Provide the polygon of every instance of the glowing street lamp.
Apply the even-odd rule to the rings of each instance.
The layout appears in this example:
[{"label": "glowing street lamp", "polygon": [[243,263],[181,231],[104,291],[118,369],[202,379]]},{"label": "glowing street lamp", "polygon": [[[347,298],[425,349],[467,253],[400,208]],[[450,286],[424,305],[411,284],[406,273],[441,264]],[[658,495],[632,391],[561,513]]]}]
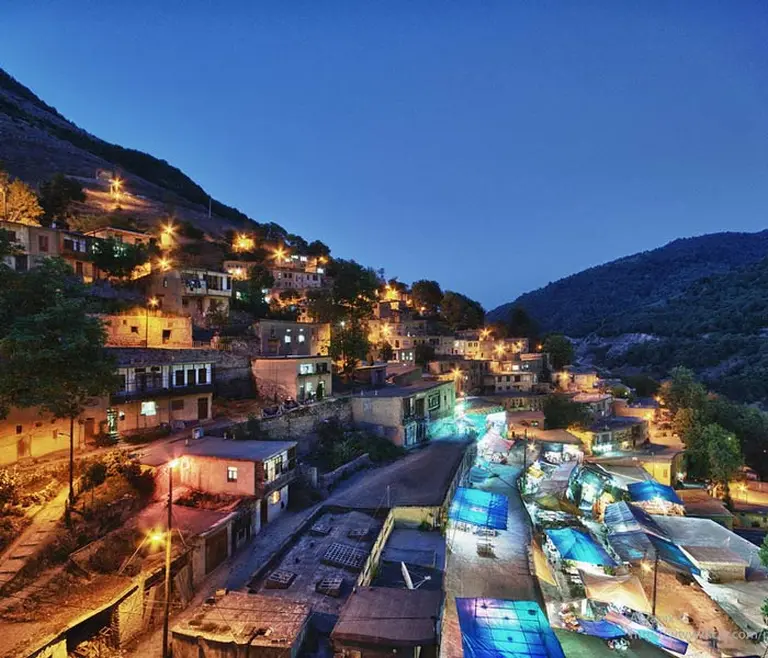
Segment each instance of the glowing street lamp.
[{"label": "glowing street lamp", "polygon": [[115,201],[118,201],[122,193],[122,188],[123,182],[118,176],[110,180],[110,194]]},{"label": "glowing street lamp", "polygon": [[159,268],[163,271],[168,271],[171,267],[172,263],[171,263],[170,259],[164,258],[160,258],[157,263]]},{"label": "glowing street lamp", "polygon": [[145,311],[145,347],[149,347],[148,338],[149,316],[149,311],[150,307],[154,309],[158,307],[159,301],[156,297],[152,297],[147,301],[147,305]]},{"label": "glowing street lamp", "polygon": [[500,343],[495,346],[494,350],[497,355],[497,356],[501,356],[505,353],[505,348],[503,344],[501,343]]}]

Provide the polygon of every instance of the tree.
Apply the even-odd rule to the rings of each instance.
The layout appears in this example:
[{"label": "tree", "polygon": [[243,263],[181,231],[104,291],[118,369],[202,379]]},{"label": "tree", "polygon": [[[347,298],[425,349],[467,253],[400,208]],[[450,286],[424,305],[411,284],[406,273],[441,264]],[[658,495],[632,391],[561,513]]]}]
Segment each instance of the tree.
[{"label": "tree", "polygon": [[367,326],[363,323],[358,321],[343,321],[343,325],[333,326],[329,354],[334,360],[341,362],[341,374],[348,377],[355,369],[360,361],[365,359],[370,349]]},{"label": "tree", "polygon": [[4,219],[7,221],[30,225],[39,225],[39,221],[43,213],[43,209],[41,208],[36,194],[27,184],[18,179],[11,181],[5,188],[5,215]]},{"label": "tree", "polygon": [[709,424],[702,430],[702,440],[706,445],[709,458],[709,471],[712,478],[717,484],[723,487],[726,501],[730,499],[730,492],[729,488],[730,482],[743,465],[743,460],[740,446],[736,437],[717,424]]},{"label": "tree", "polygon": [[430,280],[418,280],[411,285],[411,295],[415,309],[419,311],[424,315],[431,316],[437,315],[443,299],[443,294],[440,286],[438,282]]},{"label": "tree", "polygon": [[431,345],[422,343],[415,346],[414,353],[414,359],[415,363],[423,368],[431,361],[435,358],[435,348]]},{"label": "tree", "polygon": [[334,278],[331,290],[321,289],[310,291],[307,295],[307,305],[309,313],[316,322],[328,322],[336,325],[343,320],[352,323],[370,317],[376,298],[378,280],[373,270],[362,266],[354,261],[338,259],[330,263],[328,274]]},{"label": "tree", "polygon": [[67,223],[71,218],[71,207],[74,202],[82,203],[86,201],[86,196],[80,183],[59,173],[51,179],[40,186],[40,204],[43,210],[41,224],[49,226],[55,221]]},{"label": "tree", "polygon": [[564,336],[560,334],[550,334],[545,339],[542,346],[542,351],[549,354],[549,360],[552,366],[556,370],[560,370],[573,362],[574,350],[572,343]]},{"label": "tree", "polygon": [[380,360],[387,362],[394,360],[394,351],[392,346],[389,342],[385,341],[379,346],[379,356]]},{"label": "tree", "polygon": [[318,240],[314,240],[307,245],[306,254],[311,257],[320,258],[330,258],[330,248],[322,242]]},{"label": "tree", "polygon": [[671,371],[669,380],[662,385],[660,393],[667,407],[675,414],[680,408],[703,409],[706,403],[707,397],[706,389],[695,377],[694,373],[689,369],[682,367],[677,367]]},{"label": "tree", "polygon": [[249,267],[248,276],[244,281],[235,281],[233,287],[234,306],[248,312],[256,319],[265,318],[269,310],[269,305],[265,298],[265,290],[270,290],[274,284],[274,278],[269,269],[260,263]]},{"label": "tree", "polygon": [[104,348],[105,334],[101,321],[87,312],[87,298],[83,288],[75,282],[72,270],[62,261],[55,259],[44,263],[30,272],[15,277],[11,290],[3,290],[4,303],[18,299],[26,299],[27,303],[17,305],[11,322],[0,335],[0,400],[7,406],[38,407],[58,418],[68,418],[70,427],[70,505],[74,502],[73,478],[74,462],[74,427],[76,418],[81,414],[90,400],[107,394],[116,388],[115,364]]},{"label": "tree", "polygon": [[452,330],[473,329],[483,326],[485,312],[481,304],[459,293],[447,291],[442,298],[441,307],[441,314],[443,319],[449,326]]},{"label": "tree", "polygon": [[656,395],[660,388],[660,384],[652,378],[646,375],[630,375],[623,378],[623,382],[629,387],[634,389],[638,397],[652,397]]},{"label": "tree", "polygon": [[126,278],[137,268],[148,262],[150,257],[147,247],[142,244],[126,244],[111,237],[94,242],[91,256],[92,262],[95,267],[111,276],[122,279]]},{"label": "tree", "polygon": [[588,425],[589,417],[584,405],[574,402],[564,395],[560,394],[552,394],[547,397],[543,405],[543,410],[545,417],[545,425],[546,429],[566,429],[572,426],[584,426]]},{"label": "tree", "polygon": [[532,341],[536,341],[538,334],[538,328],[535,322],[523,307],[519,306],[515,306],[509,313],[506,324],[509,337],[525,337]]}]

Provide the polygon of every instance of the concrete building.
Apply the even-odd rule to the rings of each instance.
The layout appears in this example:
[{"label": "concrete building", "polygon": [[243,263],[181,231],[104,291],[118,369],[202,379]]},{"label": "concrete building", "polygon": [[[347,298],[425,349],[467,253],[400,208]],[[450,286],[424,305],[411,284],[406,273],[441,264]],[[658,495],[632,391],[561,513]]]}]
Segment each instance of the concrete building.
[{"label": "concrete building", "polygon": [[538,383],[538,375],[534,372],[523,370],[518,363],[492,361],[489,368],[490,372],[484,375],[483,380],[483,388],[485,392],[492,393],[499,393],[509,391],[532,392]]},{"label": "concrete building", "polygon": [[183,350],[127,350],[114,350],[118,360],[118,389],[111,395],[102,429],[105,434],[114,434],[154,428],[163,423],[175,426],[209,420],[211,415],[214,379],[213,362],[209,360],[190,361]]},{"label": "concrete building", "polygon": [[604,393],[587,393],[579,392],[572,396],[572,401],[576,403],[584,405],[593,419],[597,420],[609,417],[612,413],[613,398],[612,395]]},{"label": "concrete building", "polygon": [[573,366],[566,366],[564,369],[554,374],[553,379],[563,391],[590,393],[595,391],[598,387],[599,377],[597,371],[592,368]]},{"label": "concrete building", "polygon": [[358,366],[352,374],[352,379],[355,385],[365,388],[369,388],[373,389],[380,388],[386,385],[387,375],[387,364],[383,362],[375,362],[370,363],[364,363]]},{"label": "concrete building", "polygon": [[606,417],[597,421],[587,429],[573,428],[570,431],[581,439],[588,454],[603,455],[615,452],[628,451],[640,445],[648,438],[648,422],[641,419]]},{"label": "concrete building", "polygon": [[394,386],[367,392],[351,398],[353,420],[357,425],[371,429],[399,446],[409,448],[429,440],[437,429],[440,420],[453,418],[455,402],[455,388],[452,381],[446,382],[423,381],[410,386],[401,387]]},{"label": "concrete building", "polygon": [[18,248],[21,253],[13,256],[8,256],[3,259],[6,265],[17,271],[25,271],[37,266],[45,259],[59,255],[59,237],[58,232],[55,228],[28,225],[19,223],[0,221],[0,228],[8,234],[11,240]]},{"label": "concrete building", "polygon": [[331,641],[335,654],[353,656],[361,658],[381,658],[385,656],[409,656],[413,658],[436,658],[438,653],[440,620],[442,616],[443,592],[424,589],[399,589],[387,587],[359,587],[348,599],[331,634]]},{"label": "concrete building", "polygon": [[227,440],[215,437],[207,437],[193,442],[173,452],[179,459],[178,477],[179,483],[196,490],[214,494],[254,497],[260,501],[259,506],[260,514],[258,528],[273,521],[287,508],[289,496],[288,487],[296,478],[296,441],[243,441]]},{"label": "concrete building", "polygon": [[283,356],[281,357],[259,357],[251,360],[251,367],[259,395],[263,400],[279,400],[292,399],[302,402],[319,401],[332,395],[332,370],[330,356]]},{"label": "concrete building", "polygon": [[253,324],[253,330],[259,344],[260,354],[264,356],[327,356],[329,351],[331,336],[330,324],[320,324],[306,323],[278,320],[269,320],[263,319]]},{"label": "concrete building", "polygon": [[141,347],[175,349],[193,348],[194,344],[193,339],[191,318],[184,316],[171,316],[155,310],[135,308],[128,312],[122,314],[104,315],[99,316],[102,320],[107,337],[105,344],[110,347]]},{"label": "concrete building", "polygon": [[228,313],[232,292],[230,275],[222,272],[192,268],[185,268],[152,273],[141,280],[148,296],[158,299],[158,308],[173,314],[190,316],[195,324],[202,324],[211,313]]},{"label": "concrete building", "polygon": [[490,371],[490,362],[459,357],[443,356],[427,363],[427,372],[443,381],[455,381],[457,394],[472,394],[481,392],[484,384],[484,379]]},{"label": "concrete building", "polygon": [[210,604],[188,611],[171,629],[172,651],[174,658],[292,658],[297,658],[309,626],[311,608],[305,604],[261,595],[236,592],[228,592]]}]

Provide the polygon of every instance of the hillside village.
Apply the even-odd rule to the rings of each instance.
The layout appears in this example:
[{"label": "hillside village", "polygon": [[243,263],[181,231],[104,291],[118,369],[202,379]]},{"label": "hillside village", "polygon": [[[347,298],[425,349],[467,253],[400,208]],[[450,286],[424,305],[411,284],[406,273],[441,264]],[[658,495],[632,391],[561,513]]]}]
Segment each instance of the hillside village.
[{"label": "hillside village", "polygon": [[291,657],[470,656],[756,655],[764,651],[768,590],[768,489],[765,484],[768,423],[763,413],[712,394],[686,368],[674,368],[661,383],[641,374],[621,378],[576,361],[572,342],[559,333],[542,333],[519,305],[488,318],[479,303],[430,280],[406,282],[333,254],[330,248],[213,201],[182,172],[150,156],[100,141],[72,124],[0,70],[0,134],[8,172],[0,175],[0,655],[41,658],[137,656]]},{"label": "hillside village", "polygon": [[[638,632],[643,651],[747,651],[763,630],[757,608],[729,603],[735,595],[760,603],[768,592],[754,527],[768,526],[761,482],[739,479],[739,461],[712,477],[713,488],[688,487],[705,467],[686,457],[677,415],[703,392],[682,372],[648,398],[620,380],[571,364],[574,349],[561,335],[538,338],[520,315],[486,327],[480,306],[427,280],[408,285],[348,261],[336,260],[323,243],[306,243],[275,228],[208,236],[170,218],[142,230],[116,208],[130,204],[131,190],[114,176],[105,192],[115,206],[92,228],[78,230],[74,199],[48,222],[43,209],[2,222],[4,275],[11,295],[38,298],[21,311],[34,315],[71,302],[67,323],[97,328],[79,384],[76,368],[49,374],[55,383],[87,394],[66,412],[43,397],[15,397],[4,389],[7,411],[0,425],[4,521],[0,559],[2,655],[155,655],[166,641],[176,656],[197,656],[201,645],[232,657],[245,644],[260,654],[376,653],[403,650],[460,657],[467,638],[483,632],[467,596],[507,598],[536,617],[536,634],[562,651],[587,650],[586,639],[597,636],[612,651]],[[6,337],[5,358],[11,372],[25,343],[13,330]],[[47,379],[25,361],[20,365],[35,382]]]}]

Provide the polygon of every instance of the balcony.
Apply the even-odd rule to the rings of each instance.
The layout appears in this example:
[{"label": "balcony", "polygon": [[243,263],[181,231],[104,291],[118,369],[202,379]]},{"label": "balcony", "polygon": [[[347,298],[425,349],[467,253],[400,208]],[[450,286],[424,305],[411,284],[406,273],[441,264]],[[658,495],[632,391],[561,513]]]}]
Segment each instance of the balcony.
[{"label": "balcony", "polygon": [[111,404],[117,404],[134,401],[145,400],[152,398],[159,398],[176,397],[185,395],[205,393],[212,393],[214,388],[212,383],[180,387],[157,387],[149,386],[138,388],[132,387],[128,390],[115,392],[110,395],[110,400]]},{"label": "balcony", "polygon": [[296,460],[290,460],[283,472],[275,478],[268,482],[262,482],[260,487],[261,491],[257,491],[257,495],[262,498],[279,489],[280,489],[294,481],[297,477]]}]

